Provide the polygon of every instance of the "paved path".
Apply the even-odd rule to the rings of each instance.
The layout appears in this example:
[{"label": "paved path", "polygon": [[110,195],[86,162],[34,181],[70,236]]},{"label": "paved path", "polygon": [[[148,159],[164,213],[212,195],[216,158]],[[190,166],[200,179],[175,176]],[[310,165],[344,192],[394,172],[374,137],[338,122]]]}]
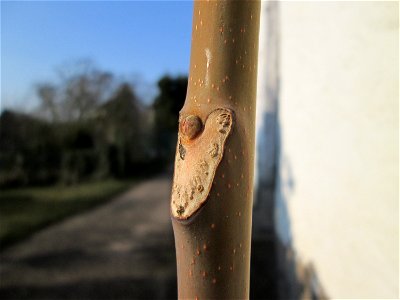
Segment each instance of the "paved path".
[{"label": "paved path", "polygon": [[176,298],[176,273],[173,237],[168,208],[170,188],[169,176],[165,175],[142,183],[107,204],[86,213],[81,214],[37,233],[29,239],[11,248],[0,254],[0,299],[6,299],[159,299]]},{"label": "paved path", "polygon": [[[105,205],[74,217],[41,231],[25,241],[0,253],[0,299],[74,299],[176,299],[176,263],[172,229],[169,213],[169,198],[171,186],[171,176],[163,175],[140,184]],[[257,224],[262,224],[261,220],[265,218],[265,211],[255,211],[254,218],[254,232],[252,244],[251,279],[250,295],[252,299],[276,299],[275,247],[273,241]],[[257,234],[260,229],[262,234]]]}]

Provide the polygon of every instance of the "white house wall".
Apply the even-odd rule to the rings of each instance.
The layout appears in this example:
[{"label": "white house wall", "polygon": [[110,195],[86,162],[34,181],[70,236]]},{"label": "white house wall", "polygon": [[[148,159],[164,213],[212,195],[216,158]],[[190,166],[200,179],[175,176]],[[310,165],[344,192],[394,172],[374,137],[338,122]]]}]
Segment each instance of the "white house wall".
[{"label": "white house wall", "polygon": [[279,174],[276,196],[276,224],[280,239],[287,245],[291,245],[300,260],[313,263],[321,283],[329,296],[335,298],[382,298],[399,297],[399,249],[398,164],[399,40],[399,13],[398,2],[280,2],[280,88],[278,133],[280,137]]}]

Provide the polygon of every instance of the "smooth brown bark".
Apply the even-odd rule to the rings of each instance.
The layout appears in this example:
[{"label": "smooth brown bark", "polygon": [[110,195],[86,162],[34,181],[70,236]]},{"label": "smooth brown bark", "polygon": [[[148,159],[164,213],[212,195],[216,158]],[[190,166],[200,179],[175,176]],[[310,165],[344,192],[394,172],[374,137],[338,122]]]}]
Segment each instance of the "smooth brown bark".
[{"label": "smooth brown bark", "polygon": [[[187,98],[181,112],[180,119],[181,125],[176,160],[181,159],[180,164],[187,164],[185,168],[198,168],[197,164],[189,160],[191,149],[196,149],[196,156],[207,156],[210,151],[202,146],[213,138],[205,132],[217,126],[216,122],[209,124],[208,119],[215,110],[232,112],[232,118],[228,132],[219,131],[230,135],[219,141],[224,144],[221,161],[216,161],[215,175],[200,176],[201,188],[192,192],[195,201],[205,199],[196,206],[187,206],[200,208],[188,212],[184,206],[177,206],[173,197],[171,201],[171,210],[175,239],[178,275],[178,293],[180,299],[245,299],[249,297],[250,251],[253,189],[254,144],[256,83],[260,5],[260,1],[196,1],[194,7],[190,71]],[[197,119],[188,116],[197,116],[204,127],[199,127]],[[175,175],[175,181],[182,181],[184,177]],[[186,182],[174,182],[174,190],[179,183],[184,186]],[[211,183],[209,191],[202,186],[207,187],[207,183]],[[173,190],[173,195],[182,195]],[[182,138],[189,135],[187,140]]]}]

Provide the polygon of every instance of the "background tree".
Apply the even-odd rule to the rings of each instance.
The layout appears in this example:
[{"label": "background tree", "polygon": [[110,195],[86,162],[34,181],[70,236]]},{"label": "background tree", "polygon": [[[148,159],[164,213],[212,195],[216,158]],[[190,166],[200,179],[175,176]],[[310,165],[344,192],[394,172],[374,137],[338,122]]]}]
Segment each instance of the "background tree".
[{"label": "background tree", "polygon": [[185,100],[188,83],[187,77],[181,76],[176,78],[172,78],[169,76],[163,76],[158,82],[159,94],[156,98],[153,105],[154,113],[154,125],[155,143],[157,155],[168,160],[172,159],[176,143],[176,131],[178,127],[178,118],[179,112],[182,107]]},{"label": "background tree", "polygon": [[113,85],[113,76],[111,73],[101,70],[92,62],[88,60],[82,60],[64,65],[58,68],[58,83],[46,83],[37,85],[37,92],[40,102],[40,110],[39,114],[46,117],[51,120],[60,121],[81,121],[93,116],[94,112],[101,103],[104,103],[111,94]]},{"label": "background tree", "polygon": [[116,176],[122,176],[130,174],[134,171],[134,164],[142,160],[145,152],[142,137],[143,132],[140,125],[143,121],[142,114],[142,110],[131,86],[126,83],[122,83],[111,99],[100,107],[98,113],[99,117],[97,122],[100,135],[97,137],[105,142],[105,148],[102,147],[108,157],[109,171]]},{"label": "background tree", "polygon": [[40,100],[40,107],[39,107],[41,115],[45,117],[44,118],[54,122],[59,121],[60,115],[60,109],[57,97],[58,97],[57,92],[58,94],[57,88],[54,84],[48,83],[42,83],[37,85],[36,90],[37,90],[37,94]]},{"label": "background tree", "polygon": [[25,114],[4,110],[0,117],[0,187],[5,185],[12,186],[30,184],[42,184],[55,182],[58,178],[58,173],[60,168],[61,154],[61,148],[60,137],[56,134],[56,129],[47,122]]},{"label": "background tree", "polygon": [[171,160],[176,137],[179,110],[185,98],[188,78],[183,76],[175,78],[164,76],[158,83],[159,93],[151,106],[144,105],[137,95],[134,85],[119,81],[113,74],[99,68],[91,61],[81,60],[58,67],[57,80],[36,84],[36,91],[40,104],[37,112],[29,116],[10,111],[4,112],[1,119],[0,137],[3,147],[0,151],[2,170],[0,174],[0,184],[5,186],[9,183],[16,184],[44,184],[58,181],[65,184],[74,184],[82,181],[108,177],[124,177],[151,174],[160,170]]}]

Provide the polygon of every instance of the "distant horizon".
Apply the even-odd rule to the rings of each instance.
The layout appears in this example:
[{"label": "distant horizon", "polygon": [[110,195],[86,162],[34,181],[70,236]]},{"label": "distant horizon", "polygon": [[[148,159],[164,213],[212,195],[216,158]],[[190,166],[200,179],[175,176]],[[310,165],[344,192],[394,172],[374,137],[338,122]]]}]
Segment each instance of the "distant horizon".
[{"label": "distant horizon", "polygon": [[38,101],[34,86],[39,83],[58,81],[56,69],[63,65],[82,59],[91,59],[99,69],[113,73],[120,80],[135,84],[135,92],[145,104],[149,104],[157,92],[157,81],[163,76],[187,76],[189,68],[190,48],[193,2],[168,2],[162,1],[148,2],[20,2],[2,1],[1,9],[1,110],[15,109],[26,113],[37,107]]}]

